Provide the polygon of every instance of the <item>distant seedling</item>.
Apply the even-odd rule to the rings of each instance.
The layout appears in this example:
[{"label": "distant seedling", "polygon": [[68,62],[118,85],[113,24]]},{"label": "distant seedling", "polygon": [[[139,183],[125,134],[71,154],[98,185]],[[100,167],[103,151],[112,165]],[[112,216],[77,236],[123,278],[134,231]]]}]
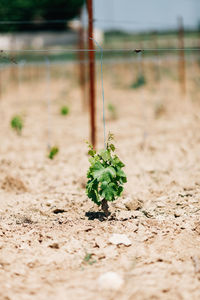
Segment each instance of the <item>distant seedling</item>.
[{"label": "distant seedling", "polygon": [[95,261],[97,260],[93,260],[92,257],[93,254],[90,253],[86,253],[84,258],[83,261],[83,262],[87,264],[92,265],[97,262]]},{"label": "distant seedling", "polygon": [[110,213],[109,210],[108,201],[113,201],[117,199],[121,195],[123,190],[123,186],[127,181],[126,175],[122,169],[125,165],[121,162],[117,155],[114,155],[115,147],[111,142],[113,138],[113,134],[109,134],[108,139],[105,150],[101,150],[98,154],[93,148],[90,144],[88,153],[91,157],[89,158],[90,166],[87,175],[88,181],[86,187],[86,193],[89,198],[99,206],[101,205],[101,207],[106,217],[108,217]]},{"label": "distant seedling", "polygon": [[110,118],[113,120],[117,119],[117,111],[116,106],[115,106],[111,103],[109,103],[107,107],[110,115]]},{"label": "distant seedling", "polygon": [[60,110],[61,115],[65,116],[69,114],[69,107],[66,106],[62,106]]},{"label": "distant seedling", "polygon": [[146,84],[146,81],[144,75],[139,75],[136,80],[132,85],[132,88],[137,89]]},{"label": "distant seedling", "polygon": [[17,115],[12,118],[10,123],[12,128],[20,135],[24,125],[23,126],[23,121],[21,117],[22,116]]},{"label": "distant seedling", "polygon": [[166,109],[163,103],[159,102],[158,102],[155,104],[154,111],[155,118],[159,118],[166,113]]},{"label": "distant seedling", "polygon": [[57,147],[52,147],[49,152],[48,158],[52,160],[54,159],[54,156],[58,154],[59,150],[59,148]]}]

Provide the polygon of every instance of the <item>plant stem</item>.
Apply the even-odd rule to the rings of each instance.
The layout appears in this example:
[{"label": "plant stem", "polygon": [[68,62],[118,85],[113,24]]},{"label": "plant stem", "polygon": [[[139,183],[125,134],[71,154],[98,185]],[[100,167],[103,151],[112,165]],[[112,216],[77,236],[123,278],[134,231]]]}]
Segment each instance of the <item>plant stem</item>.
[{"label": "plant stem", "polygon": [[103,199],[102,202],[101,207],[106,217],[108,217],[110,214],[109,209],[108,211],[109,207],[107,201],[108,200]]}]

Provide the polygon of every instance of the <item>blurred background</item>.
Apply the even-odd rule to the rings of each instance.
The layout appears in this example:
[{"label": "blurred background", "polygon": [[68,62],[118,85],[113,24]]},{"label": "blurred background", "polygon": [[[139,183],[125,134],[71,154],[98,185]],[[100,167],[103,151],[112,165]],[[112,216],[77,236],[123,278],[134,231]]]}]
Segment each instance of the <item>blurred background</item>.
[{"label": "blurred background", "polygon": [[[27,1],[13,0],[0,0],[0,99],[12,99],[16,104],[16,109],[12,108],[12,114],[29,110],[31,101],[40,103],[44,100],[48,123],[52,123],[51,114],[65,106],[73,112],[90,112],[90,122],[88,121],[88,129],[92,142],[97,143],[94,139],[96,122],[94,115],[101,121],[102,117],[101,95],[100,52],[98,46],[95,52],[90,51],[96,44],[87,37],[91,37],[104,48],[103,59],[104,80],[106,96],[106,111],[108,118],[115,119],[120,115],[120,108],[115,96],[111,91],[119,90],[124,94],[129,93],[128,97],[138,99],[141,106],[141,115],[146,122],[147,117],[146,108],[152,98],[155,114],[163,114],[166,108],[165,100],[172,86],[181,98],[188,97],[194,101],[199,97],[200,37],[200,0],[143,0],[139,1],[131,0],[95,0],[91,1],[79,0],[31,0]],[[97,101],[97,110],[91,105]],[[27,107],[27,97],[30,101]],[[100,131],[103,125],[99,124]],[[53,127],[47,131],[53,131]]]}]

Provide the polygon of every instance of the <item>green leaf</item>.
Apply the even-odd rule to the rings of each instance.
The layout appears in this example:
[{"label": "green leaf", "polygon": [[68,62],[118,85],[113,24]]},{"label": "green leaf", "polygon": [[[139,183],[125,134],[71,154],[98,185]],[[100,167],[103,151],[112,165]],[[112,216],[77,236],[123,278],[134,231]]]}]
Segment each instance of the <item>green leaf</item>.
[{"label": "green leaf", "polygon": [[110,148],[114,153],[115,150],[115,146],[112,144],[110,144]]},{"label": "green leaf", "polygon": [[109,151],[107,150],[101,150],[99,156],[102,157],[102,158],[106,163],[109,159],[110,161],[111,156]]},{"label": "green leaf", "polygon": [[58,151],[59,153],[59,148],[55,146],[51,148],[50,147],[49,156],[48,154],[49,159],[53,159],[56,154],[57,156]]},{"label": "green leaf", "polygon": [[123,191],[123,187],[121,186],[119,186],[117,190],[117,195],[118,197],[121,196],[121,195]]},{"label": "green leaf", "polygon": [[107,167],[105,170],[109,173],[111,177],[116,177],[116,172],[114,168],[110,166],[111,167]]},{"label": "green leaf", "polygon": [[104,177],[116,177],[116,172],[114,168],[110,167],[106,167],[106,169],[103,165],[102,167],[102,164],[98,161],[90,168],[92,172],[94,178],[98,179],[100,181],[104,181]]},{"label": "green leaf", "polygon": [[91,148],[88,152],[88,155],[92,156],[93,158],[96,153],[96,151],[92,149]]},{"label": "green leaf", "polygon": [[117,167],[117,176],[126,178],[126,175],[123,170],[119,167]]},{"label": "green leaf", "polygon": [[123,168],[125,166],[121,160],[115,155],[112,162],[114,166],[119,166],[117,167]]},{"label": "green leaf", "polygon": [[99,161],[95,162],[95,164],[93,166],[92,165],[90,169],[92,173],[94,178],[99,178],[102,174],[104,172],[104,168],[100,162]]},{"label": "green leaf", "polygon": [[119,180],[120,184],[126,183],[127,182],[127,178],[125,177],[121,177],[117,180]]},{"label": "green leaf", "polygon": [[99,181],[103,182],[104,181],[111,181],[109,180],[113,177],[116,177],[116,172],[114,168],[109,166],[110,167],[104,167],[100,162],[96,162],[93,166],[93,167],[90,168],[92,173],[93,177]]},{"label": "green leaf", "polygon": [[105,200],[110,201],[114,201],[115,197],[116,195],[117,197],[116,185],[113,183],[112,182],[107,184],[107,182],[103,182],[101,185],[101,194],[104,199],[105,197]]},{"label": "green leaf", "polygon": [[98,191],[98,181],[93,179],[94,180],[89,180],[86,186],[86,192],[89,198],[91,198],[93,202],[94,202],[98,205],[100,205],[101,204],[99,195],[97,191]]}]

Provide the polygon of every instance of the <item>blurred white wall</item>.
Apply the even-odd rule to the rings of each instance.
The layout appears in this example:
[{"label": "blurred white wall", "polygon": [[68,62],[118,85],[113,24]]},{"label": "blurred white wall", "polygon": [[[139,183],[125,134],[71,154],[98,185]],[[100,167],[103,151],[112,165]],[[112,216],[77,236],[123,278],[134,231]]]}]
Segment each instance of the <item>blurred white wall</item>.
[{"label": "blurred white wall", "polygon": [[0,49],[3,50],[9,49],[8,50],[16,49],[18,50],[26,48],[37,49],[41,49],[44,47],[52,47],[69,45],[73,44],[77,44],[78,38],[77,33],[75,32],[38,32],[36,33],[32,32],[28,32],[26,33],[0,34]]}]

